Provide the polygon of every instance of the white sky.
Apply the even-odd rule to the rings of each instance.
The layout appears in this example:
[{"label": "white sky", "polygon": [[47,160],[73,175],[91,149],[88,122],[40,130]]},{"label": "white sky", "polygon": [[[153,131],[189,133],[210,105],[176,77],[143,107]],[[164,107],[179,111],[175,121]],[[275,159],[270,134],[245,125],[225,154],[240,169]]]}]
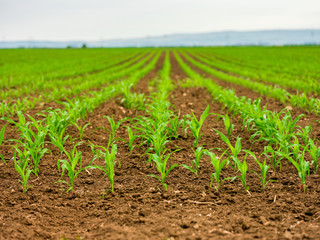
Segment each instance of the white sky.
[{"label": "white sky", "polygon": [[197,0],[80,0],[0,0],[0,41],[21,40],[95,40],[152,36],[175,33],[193,33],[232,30],[290,29],[308,28],[315,29],[320,29],[320,0]]}]

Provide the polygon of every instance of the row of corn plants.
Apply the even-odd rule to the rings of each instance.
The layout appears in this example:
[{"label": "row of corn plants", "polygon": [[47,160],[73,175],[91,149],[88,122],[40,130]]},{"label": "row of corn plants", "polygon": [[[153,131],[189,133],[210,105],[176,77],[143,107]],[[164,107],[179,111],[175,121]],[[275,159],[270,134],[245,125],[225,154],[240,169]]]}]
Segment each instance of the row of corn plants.
[{"label": "row of corn plants", "polygon": [[[305,79],[300,79],[295,76],[291,76],[284,77],[278,73],[275,75],[268,74],[271,68],[257,69],[247,69],[246,66],[241,66],[228,62],[223,61],[206,54],[202,54],[196,51],[188,51],[194,57],[204,63],[217,70],[224,71],[230,74],[234,73],[239,75],[243,78],[249,78],[253,81],[260,81],[270,83],[288,88],[310,93],[315,92],[320,92],[320,89],[316,81],[305,81]],[[281,76],[281,79],[278,78]]]},{"label": "row of corn plants", "polygon": [[[209,79],[206,79],[194,71],[176,54],[176,57],[181,67],[192,79],[192,81],[187,81],[184,86],[204,86],[215,99],[220,102],[232,112],[240,115],[243,120],[243,130],[245,127],[251,135],[251,140],[257,141],[257,140],[266,142],[267,144],[262,155],[269,161],[274,171],[281,166],[282,159],[287,159],[297,169],[301,182],[301,188],[306,189],[306,177],[310,172],[310,167],[312,164],[315,175],[317,173],[320,148],[316,146],[315,139],[310,138],[312,130],[311,126],[307,126],[303,128],[298,125],[298,121],[303,115],[293,118],[290,112],[286,109],[278,113],[275,113],[261,107],[260,99],[253,101],[244,97],[239,98],[235,95],[234,91],[225,89],[215,83]],[[241,161],[237,158],[241,150],[241,140],[238,136],[235,145],[231,145],[229,138],[220,132],[218,132],[224,142],[228,145],[230,158],[233,160],[233,166],[237,166],[242,175],[241,180],[245,186],[244,178],[247,171],[247,166],[245,160]],[[265,174],[270,167],[266,165],[266,161],[261,162],[257,161],[262,171],[261,177],[266,184]],[[306,152],[308,152],[312,158],[312,162],[306,161]],[[246,153],[257,159],[253,153],[246,150]],[[230,123],[225,121],[226,130],[230,127]]]},{"label": "row of corn plants", "polygon": [[46,84],[47,82],[64,80],[91,73],[104,70],[118,64],[129,60],[147,51],[144,50],[115,49],[111,50],[98,50],[93,49],[87,50],[64,50],[60,49],[50,50],[30,50],[22,52],[16,51],[10,51],[3,50],[0,59],[4,61],[6,64],[0,68],[0,82],[1,96],[6,97],[5,92],[8,91],[7,96],[16,96],[14,90],[15,90],[23,86],[25,88],[35,89],[42,84]]},{"label": "row of corn plants", "polygon": [[320,101],[318,98],[308,97],[304,92],[301,94],[291,94],[285,89],[274,86],[264,84],[256,81],[252,81],[248,79],[241,78],[234,76],[228,74],[217,70],[211,67],[196,60],[184,53],[183,52],[183,56],[191,63],[195,66],[204,71],[222,80],[240,85],[250,89],[263,95],[279,100],[283,103],[288,103],[294,107],[299,107],[308,111],[313,112],[320,115]]},{"label": "row of corn plants", "polygon": [[[81,141],[75,144],[71,152],[67,151],[65,146],[67,142],[72,144],[76,141],[66,134],[67,128],[73,125],[77,127],[79,131],[79,139],[82,136],[84,129],[87,125],[81,127],[77,124],[78,120],[86,117],[88,112],[90,112],[104,102],[122,93],[123,85],[134,85],[145,75],[153,69],[158,60],[160,52],[141,70],[138,70],[126,79],[101,89],[100,91],[92,91],[85,95],[71,101],[63,102],[64,109],[48,109],[45,113],[41,114],[43,118],[42,120],[37,120],[31,116],[28,116],[29,122],[21,110],[17,113],[19,118],[17,122],[9,118],[3,118],[14,125],[16,130],[21,135],[19,139],[8,140],[17,144],[13,145],[14,151],[14,162],[15,168],[20,175],[24,194],[28,188],[28,182],[31,172],[38,176],[40,171],[39,166],[42,157],[47,153],[52,153],[49,149],[44,147],[45,143],[50,143],[57,147],[61,155],[67,157],[64,159],[59,159],[57,163],[58,169],[61,174],[60,181],[69,185],[68,191],[72,190],[77,175],[85,169],[94,167],[99,168],[91,163],[98,158],[108,159],[110,154],[113,156],[116,150],[110,139],[108,148],[102,148],[98,151],[96,147],[92,146],[93,157],[91,162],[87,166],[83,167],[81,153],[77,150],[77,146],[82,143]],[[61,180],[66,171],[70,181]],[[111,154],[106,153],[111,146]],[[50,141],[44,141],[48,135]],[[2,135],[4,134],[4,128]]]},{"label": "row of corn plants", "polygon": [[[66,80],[64,81],[57,81],[49,82],[50,87],[48,86],[44,87],[51,90],[50,94],[42,94],[39,96],[29,99],[28,97],[20,99],[14,99],[1,102],[0,107],[0,115],[4,116],[6,114],[10,116],[14,115],[18,111],[23,111],[34,108],[39,104],[45,102],[49,102],[56,101],[62,98],[65,98],[80,94],[81,92],[100,87],[106,84],[119,79],[124,78],[133,74],[140,69],[151,59],[152,55],[150,55],[141,60],[136,63],[135,62],[141,58],[140,56],[133,59],[121,65],[112,68],[103,72],[96,74],[85,76],[82,78],[82,82],[80,84],[76,84],[75,80],[71,79],[73,86],[68,88],[65,84]],[[103,75],[108,73],[107,78]],[[38,91],[42,91],[44,89],[38,89]]]}]

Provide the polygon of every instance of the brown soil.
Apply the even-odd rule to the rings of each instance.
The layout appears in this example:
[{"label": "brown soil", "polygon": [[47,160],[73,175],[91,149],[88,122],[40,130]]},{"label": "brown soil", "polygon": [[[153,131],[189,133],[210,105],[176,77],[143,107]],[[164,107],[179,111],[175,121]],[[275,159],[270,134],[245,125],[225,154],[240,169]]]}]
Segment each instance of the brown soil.
[{"label": "brown soil", "polygon": [[[53,156],[47,155],[42,159],[39,179],[32,176],[29,183],[32,185],[25,195],[22,195],[17,172],[15,172],[12,161],[8,160],[8,165],[0,165],[0,239],[96,239],[250,239],[254,238],[265,239],[320,239],[320,175],[310,175],[307,179],[308,187],[305,193],[299,190],[299,179],[296,170],[284,160],[281,171],[269,172],[268,177],[277,181],[269,184],[265,191],[260,190],[260,181],[252,172],[248,173],[247,179],[250,193],[244,190],[239,179],[225,182],[219,194],[214,189],[209,187],[211,175],[213,168],[208,157],[204,156],[201,161],[201,167],[198,176],[181,167],[176,168],[167,176],[168,191],[164,191],[157,180],[146,176],[150,174],[157,174],[155,166],[146,164],[145,147],[136,147],[131,155],[125,142],[117,141],[118,149],[117,159],[121,164],[121,168],[116,168],[115,185],[115,194],[107,193],[103,200],[100,196],[110,187],[106,177],[99,170],[90,170],[81,172],[75,182],[74,191],[66,193],[66,186],[60,183],[54,184],[59,178],[56,162],[61,158],[55,148],[48,145],[53,151]],[[91,149],[87,145],[89,141],[102,146],[107,146],[107,132],[97,127],[110,127],[104,115],[113,116],[116,121],[126,117],[133,117],[144,113],[125,109],[120,104],[119,98],[103,104],[85,119],[81,124],[89,122],[93,124],[86,129],[82,145],[77,148],[82,151],[84,166],[92,159]],[[183,89],[179,87],[172,94],[171,101],[182,114],[189,114],[192,110],[198,117],[209,103],[211,112],[226,113],[217,102],[211,103],[211,98],[204,88]],[[172,155],[168,164],[189,164],[194,157],[192,152],[193,138],[189,130],[187,137],[182,136],[167,144],[168,149],[182,149]],[[211,115],[206,120],[202,130],[203,134],[201,144],[208,149],[226,148],[219,136],[211,129],[215,128],[224,132],[221,120],[217,124],[215,115]],[[250,149],[249,134],[245,131],[241,131],[241,120],[234,116],[235,129],[232,139],[233,144],[237,135],[242,137],[243,149]],[[172,60],[172,73],[176,81],[186,77]],[[127,139],[127,134],[124,126],[129,124],[129,119],[117,130],[117,137]],[[6,142],[0,149],[7,159],[12,158],[12,151]],[[229,166],[222,173],[222,177],[239,175]],[[256,164],[250,157],[247,161],[250,170],[259,171]],[[147,75],[141,82],[152,80],[156,75],[158,68]],[[255,143],[252,148],[257,154],[263,149],[263,143]],[[137,91],[147,93],[146,84],[137,85]],[[72,128],[68,128],[68,134],[78,138],[78,133]],[[6,139],[18,136],[12,131],[6,134]],[[75,144],[69,143],[67,148],[69,149]],[[211,150],[220,155],[221,151]]]}]

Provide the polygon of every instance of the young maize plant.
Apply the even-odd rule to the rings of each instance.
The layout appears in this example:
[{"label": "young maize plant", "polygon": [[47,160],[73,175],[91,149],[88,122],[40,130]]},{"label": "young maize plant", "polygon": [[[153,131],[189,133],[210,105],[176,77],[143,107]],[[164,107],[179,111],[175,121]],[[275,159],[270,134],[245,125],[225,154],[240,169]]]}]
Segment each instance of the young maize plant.
[{"label": "young maize plant", "polygon": [[153,154],[152,156],[152,160],[155,162],[156,166],[157,169],[160,174],[160,177],[157,176],[152,174],[147,176],[156,178],[157,179],[158,179],[163,186],[166,191],[168,186],[167,187],[166,179],[169,173],[175,168],[179,166],[180,165],[176,164],[171,165],[167,170],[167,163],[170,157],[170,156],[173,152],[170,153],[166,155],[165,154],[166,150],[162,155]]},{"label": "young maize plant", "polygon": [[180,116],[180,112],[179,111],[178,115],[173,115],[170,119],[169,117],[168,124],[168,134],[169,138],[173,138],[175,139],[179,137],[178,131],[183,121],[184,120],[179,120]]},{"label": "young maize plant", "polygon": [[[235,176],[240,179],[242,183],[245,190],[247,191],[249,190],[249,186],[247,186],[246,176],[247,176],[248,167],[246,161],[247,155],[251,153],[247,152],[247,154],[245,156],[243,161],[240,161],[237,157],[233,157],[234,162],[241,174],[240,176]],[[246,151],[245,149],[244,151]]]},{"label": "young maize plant", "polygon": [[300,115],[293,120],[291,113],[285,109],[276,114],[270,111],[266,110],[262,117],[254,119],[254,124],[258,131],[252,135],[251,140],[256,136],[260,135],[259,140],[263,140],[268,142],[268,145],[275,145],[277,149],[281,149],[279,150],[289,155],[292,144],[291,143],[292,138],[296,135],[295,131],[298,127],[297,123],[303,114]]},{"label": "young maize plant", "polygon": [[251,171],[257,175],[261,182],[263,191],[265,191],[266,185],[270,182],[275,182],[275,180],[269,179],[271,180],[267,180],[267,174],[270,167],[269,165],[266,165],[266,157],[263,163],[259,163],[261,162],[259,161],[254,153],[248,150],[243,150],[246,152],[250,154],[255,160],[257,164],[258,164],[261,171],[261,176],[255,171]]},{"label": "young maize plant", "polygon": [[270,145],[268,145],[264,147],[264,150],[262,154],[269,160],[272,166],[274,172],[275,171],[276,171],[277,166],[280,165],[280,171],[281,169],[281,161],[283,157],[284,156],[280,156],[276,153],[279,151],[272,149],[274,148]]},{"label": "young maize plant", "polygon": [[298,127],[300,127],[298,131],[297,136],[299,136],[302,140],[304,144],[304,146],[307,146],[309,143],[310,135],[312,132],[312,126],[310,125],[303,128],[300,126]]},{"label": "young maize plant", "polygon": [[228,159],[221,160],[222,156],[223,158],[224,152],[219,159],[214,153],[213,153],[209,151],[204,152],[209,156],[212,164],[214,168],[214,173],[211,174],[211,178],[210,187],[212,187],[214,178],[216,182],[216,184],[215,188],[218,193],[221,187],[221,186],[225,180],[235,180],[236,177],[228,177],[221,180],[220,176],[223,168],[228,165],[229,162]]},{"label": "young maize plant", "polygon": [[[0,144],[1,146],[4,141],[4,137],[5,131],[7,125],[8,124],[4,125],[0,131]],[[5,164],[6,164],[6,162],[4,158],[3,154],[0,154],[0,157]]]},{"label": "young maize plant", "polygon": [[229,139],[221,132],[215,129],[212,129],[219,134],[221,138],[228,146],[231,152],[231,154],[227,152],[228,156],[229,155],[228,159],[231,157],[234,163],[233,167],[235,170],[236,166],[236,161],[234,160],[238,159],[238,155],[242,150],[241,142],[241,138],[239,137],[237,137],[236,142],[234,148],[232,145]]},{"label": "young maize plant", "polygon": [[300,147],[304,147],[303,146],[299,144],[299,140],[296,136],[292,137],[294,138],[294,142],[291,146],[290,151],[290,155],[292,155],[295,160],[298,160],[300,156]]},{"label": "young maize plant", "polygon": [[106,166],[102,167],[97,165],[91,165],[90,168],[98,169],[104,172],[107,176],[109,180],[111,187],[111,189],[106,191],[103,195],[103,198],[108,191],[111,191],[112,195],[114,192],[114,178],[115,174],[114,169],[117,163],[120,168],[121,166],[120,162],[115,160],[116,158],[117,150],[117,146],[116,144],[112,144],[110,151],[109,150],[111,143],[111,137],[109,140],[108,147],[106,148],[102,146],[93,146],[96,147],[101,148],[105,151],[100,150],[98,153],[98,158],[103,158],[105,165]]},{"label": "young maize plant", "polygon": [[143,93],[139,94],[137,93],[133,93],[130,91],[133,86],[133,84],[129,84],[123,83],[121,87],[121,91],[124,97],[123,98],[121,101],[125,108],[130,109],[134,109],[132,108],[139,110],[143,110],[145,103],[146,98],[145,97]]},{"label": "young maize plant", "polygon": [[113,142],[115,141],[115,137],[116,131],[120,126],[122,122],[126,121],[129,118],[125,118],[120,120],[116,123],[113,118],[113,115],[112,117],[106,116],[105,116],[108,120],[110,124],[111,130],[110,132],[107,128],[104,128],[111,133],[110,134],[111,140]]},{"label": "young maize plant", "polygon": [[224,115],[222,115],[218,114],[217,119],[217,123],[221,117],[222,118],[225,126],[226,131],[227,131],[228,138],[230,138],[234,128],[234,124],[232,124],[232,122],[228,114]]},{"label": "young maize plant", "polygon": [[23,147],[29,154],[32,160],[33,167],[32,171],[38,178],[39,169],[38,164],[39,166],[40,161],[44,154],[51,150],[44,148],[45,138],[47,134],[47,126],[43,126],[43,121],[36,121],[33,117],[29,116],[31,122],[27,122],[22,112],[18,112],[19,121],[17,123],[11,120],[8,122],[14,123],[18,129],[20,133],[20,139],[11,139],[8,141],[13,141],[18,143],[20,147]]},{"label": "young maize plant", "polygon": [[83,138],[84,131],[88,126],[92,125],[91,123],[87,123],[81,127],[78,123],[74,123],[73,125],[78,129],[79,133],[79,139],[82,140]]},{"label": "young maize plant", "polygon": [[60,151],[61,155],[64,151],[64,147],[63,147],[65,143],[70,136],[68,135],[65,136],[65,132],[68,126],[70,126],[71,122],[68,112],[58,109],[54,111],[50,109],[48,115],[42,115],[47,118],[45,118],[46,124],[48,127],[48,134],[51,140],[52,144],[54,144]]},{"label": "young maize plant", "polygon": [[307,149],[307,147],[305,147],[305,148],[299,156],[299,159],[296,160],[292,158],[287,154],[286,153],[278,152],[278,154],[284,157],[290,162],[292,163],[297,170],[301,181],[301,185],[299,190],[303,189],[305,191],[307,187],[306,182],[306,176],[310,174],[310,164],[309,162],[305,160],[305,152]]},{"label": "young maize plant", "polygon": [[[81,152],[80,152],[76,149],[78,145],[79,145],[83,142],[78,142],[73,148],[70,153],[63,149],[67,157],[68,158],[63,160],[59,159],[57,162],[58,171],[62,173],[61,174],[60,179],[56,182],[61,182],[66,184],[70,187],[67,190],[67,192],[71,191],[73,188],[75,180],[79,173],[80,173],[84,170],[90,168],[91,166],[92,160],[89,165],[85,167],[82,167],[82,159]],[[61,180],[64,174],[65,170],[67,170],[69,179],[69,184],[67,181]],[[75,169],[78,168],[78,170]]]},{"label": "young maize plant", "polygon": [[135,139],[139,137],[140,136],[134,135],[134,134],[132,129],[128,126],[127,126],[128,138],[129,140],[127,142],[128,147],[130,151],[131,154],[135,146],[134,147],[134,143]]},{"label": "young maize plant", "polygon": [[192,148],[193,153],[194,151],[195,157],[196,159],[191,161],[192,165],[191,166],[184,164],[180,165],[187,169],[196,174],[197,176],[199,171],[200,165],[200,161],[202,157],[206,152],[207,150],[201,148],[203,147],[198,147],[195,152]]},{"label": "young maize plant", "polygon": [[310,139],[309,140],[309,145],[308,143],[309,148],[307,148],[307,150],[312,158],[313,159],[312,163],[314,167],[314,171],[313,169],[314,174],[317,174],[317,171],[319,166],[318,162],[320,157],[320,147],[317,147],[315,144],[314,140]]},{"label": "young maize plant", "polygon": [[27,184],[29,178],[32,171],[33,170],[29,169],[29,160],[30,156],[29,152],[25,149],[21,150],[16,146],[14,146],[15,150],[13,160],[14,158],[14,165],[15,169],[19,174],[22,180],[18,181],[22,184],[23,190],[23,194],[25,194],[29,187]]},{"label": "young maize plant", "polygon": [[195,139],[194,143],[194,147],[198,147],[200,138],[204,134],[201,134],[201,128],[205,120],[211,113],[209,113],[209,106],[208,104],[206,108],[200,117],[199,121],[192,111],[192,117],[189,118],[191,119],[187,121],[187,123]]}]

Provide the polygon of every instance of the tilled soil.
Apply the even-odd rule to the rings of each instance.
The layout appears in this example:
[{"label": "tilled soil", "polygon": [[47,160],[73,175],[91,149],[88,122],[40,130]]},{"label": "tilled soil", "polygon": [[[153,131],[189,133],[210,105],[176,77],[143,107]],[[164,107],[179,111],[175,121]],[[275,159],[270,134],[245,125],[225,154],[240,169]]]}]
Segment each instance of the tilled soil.
[{"label": "tilled soil", "polygon": [[[66,194],[67,187],[61,183],[55,183],[59,178],[57,160],[63,158],[53,146],[47,145],[54,153],[45,155],[40,164],[40,174],[38,178],[32,176],[29,182],[31,186],[25,195],[22,194],[18,175],[11,160],[12,154],[9,144],[0,148],[1,152],[8,161],[8,165],[0,164],[0,239],[249,239],[253,238],[266,239],[320,239],[320,175],[310,175],[307,179],[307,192],[299,191],[300,182],[297,172],[292,165],[283,160],[282,169],[268,172],[268,178],[277,181],[269,183],[266,190],[262,192],[260,180],[254,173],[248,172],[247,180],[250,187],[249,192],[245,191],[239,179],[232,181],[225,181],[219,194],[214,188],[209,187],[211,174],[214,170],[207,155],[202,158],[200,171],[197,176],[182,167],[175,168],[167,177],[168,191],[164,191],[161,185],[155,178],[147,177],[148,174],[157,174],[155,166],[146,164],[145,147],[136,146],[131,154],[125,142],[117,141],[118,150],[117,159],[121,164],[121,168],[116,168],[115,185],[115,194],[107,193],[103,200],[102,195],[110,186],[105,175],[99,170],[90,170],[81,172],[75,182],[74,190]],[[128,117],[132,118],[144,112],[125,109],[117,98],[103,104],[86,118],[81,124],[92,123],[85,131],[83,142],[78,148],[82,153],[84,165],[88,164],[92,158],[91,149],[88,145],[89,141],[98,145],[107,146],[108,132],[98,127],[110,128],[105,116],[113,116],[116,121]],[[227,110],[222,108],[218,102],[211,103],[211,96],[202,88],[185,89],[177,87],[172,94],[170,100],[174,104],[181,115],[190,114],[192,110],[198,118],[209,103],[211,112],[225,114]],[[191,149],[194,141],[189,130],[187,137],[181,132],[179,137],[166,145],[170,150],[181,149],[172,154],[168,164],[182,163],[191,165],[194,155]],[[203,135],[200,143],[220,156],[221,151],[214,148],[227,148],[213,129],[214,128],[225,133],[221,119],[217,123],[215,115],[209,115],[202,129]],[[259,155],[263,149],[263,143],[257,142],[253,145],[249,141],[250,135],[241,129],[241,119],[233,117],[235,128],[232,139],[233,145],[237,135],[241,136],[243,149],[250,149]],[[138,92],[148,93],[147,82],[153,79],[160,68],[158,63],[157,68],[146,76],[136,88]],[[172,78],[176,81],[186,78],[172,58]],[[130,124],[128,119],[117,131],[116,136],[127,141],[127,134],[125,126]],[[222,178],[240,175],[229,166],[222,171]],[[247,161],[250,170],[258,171],[258,165],[249,157]],[[75,129],[69,128],[67,132],[75,138],[78,134]],[[18,137],[12,129],[5,139]],[[75,144],[69,143],[67,148],[70,149]]]}]

